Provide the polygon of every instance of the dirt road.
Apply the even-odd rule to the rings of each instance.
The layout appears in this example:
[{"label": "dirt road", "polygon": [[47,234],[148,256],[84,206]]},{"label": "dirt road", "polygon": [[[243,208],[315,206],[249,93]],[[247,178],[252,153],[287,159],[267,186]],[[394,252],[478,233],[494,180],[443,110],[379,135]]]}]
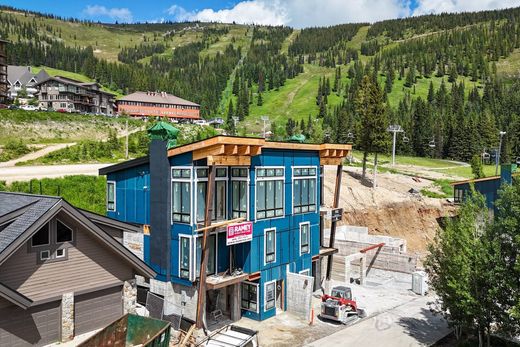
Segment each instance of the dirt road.
[{"label": "dirt road", "polygon": [[32,160],[47,155],[47,154],[67,147],[68,146],[72,146],[77,143],[62,143],[60,144],[54,144],[43,147],[43,148],[27,154],[21,157],[5,162],[0,162],[0,168],[11,167],[15,166],[17,163]]},{"label": "dirt road", "polygon": [[25,181],[33,179],[64,177],[70,175],[98,175],[98,171],[100,168],[108,166],[113,164],[78,164],[76,165],[61,165],[39,166],[22,166],[0,167],[0,180],[9,183],[15,181]]}]

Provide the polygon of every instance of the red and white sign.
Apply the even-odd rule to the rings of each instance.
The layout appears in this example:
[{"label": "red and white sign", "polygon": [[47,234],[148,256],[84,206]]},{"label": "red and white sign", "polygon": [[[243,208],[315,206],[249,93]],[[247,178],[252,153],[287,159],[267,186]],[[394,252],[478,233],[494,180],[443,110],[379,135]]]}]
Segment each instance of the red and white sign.
[{"label": "red and white sign", "polygon": [[253,227],[252,222],[244,222],[242,223],[227,225],[226,245],[231,245],[238,244],[251,241],[253,235],[252,230],[253,232]]}]

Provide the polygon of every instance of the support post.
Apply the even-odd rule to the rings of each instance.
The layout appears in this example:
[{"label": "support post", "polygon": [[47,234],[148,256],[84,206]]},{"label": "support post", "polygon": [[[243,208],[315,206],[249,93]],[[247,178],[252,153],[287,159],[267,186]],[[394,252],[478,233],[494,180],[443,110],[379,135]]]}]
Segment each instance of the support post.
[{"label": "support post", "polygon": [[[199,329],[203,327],[204,315],[205,315],[206,277],[206,270],[208,258],[207,240],[207,236],[211,231],[213,229],[205,229],[203,232],[201,261],[198,293],[197,308],[196,327]],[[214,165],[210,165],[208,168],[208,185],[206,191],[205,221],[204,225],[208,228],[211,224],[211,222],[213,207],[213,195],[215,179],[215,172]]]},{"label": "support post", "polygon": [[[333,205],[333,209],[338,208],[339,204],[342,176],[343,169],[343,165],[338,165],[337,168],[335,186],[334,198]],[[332,221],[331,226],[331,230],[329,240],[329,248],[334,248],[335,240],[336,227],[337,223],[336,221]],[[333,256],[333,254],[328,255],[327,265],[326,280],[330,280],[331,276]]]},{"label": "support post", "polygon": [[366,254],[362,254],[364,255],[360,258],[360,285],[364,285],[365,284],[366,268]]}]

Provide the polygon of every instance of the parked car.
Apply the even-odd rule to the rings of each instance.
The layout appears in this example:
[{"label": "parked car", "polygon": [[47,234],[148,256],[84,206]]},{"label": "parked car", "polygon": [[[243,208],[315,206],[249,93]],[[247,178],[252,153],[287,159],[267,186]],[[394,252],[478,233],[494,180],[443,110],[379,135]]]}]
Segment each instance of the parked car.
[{"label": "parked car", "polygon": [[9,105],[8,109],[12,110],[16,110],[19,109],[19,106],[12,104],[13,105]]},{"label": "parked car", "polygon": [[8,106],[4,104],[0,104],[0,109],[8,109]]},{"label": "parked car", "polygon": [[196,124],[202,126],[207,126],[208,124],[208,122],[207,121],[202,119],[197,119],[199,120],[195,120],[194,119],[193,124]]},{"label": "parked car", "polygon": [[23,105],[20,107],[22,110],[29,111],[37,111],[38,109],[39,108],[33,105]]}]

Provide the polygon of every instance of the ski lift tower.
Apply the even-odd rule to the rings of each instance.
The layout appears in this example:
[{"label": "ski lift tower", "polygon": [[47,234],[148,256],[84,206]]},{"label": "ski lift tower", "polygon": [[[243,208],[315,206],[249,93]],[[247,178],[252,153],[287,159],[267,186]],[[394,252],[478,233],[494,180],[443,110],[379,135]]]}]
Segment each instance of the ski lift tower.
[{"label": "ski lift tower", "polygon": [[266,138],[266,123],[270,122],[269,121],[269,117],[267,116],[261,116],[261,120],[263,121],[263,137]]},{"label": "ski lift tower", "polygon": [[392,166],[396,165],[395,164],[395,157],[396,145],[397,133],[404,132],[400,125],[399,125],[393,124],[395,125],[390,125],[387,130],[388,132],[392,132],[393,134],[392,156]]},{"label": "ski lift tower", "polygon": [[505,131],[501,131],[499,132],[500,138],[500,140],[498,152],[496,156],[496,160],[495,175],[498,175],[498,169],[500,162],[500,156],[502,144],[502,141],[503,137],[506,133]]}]

